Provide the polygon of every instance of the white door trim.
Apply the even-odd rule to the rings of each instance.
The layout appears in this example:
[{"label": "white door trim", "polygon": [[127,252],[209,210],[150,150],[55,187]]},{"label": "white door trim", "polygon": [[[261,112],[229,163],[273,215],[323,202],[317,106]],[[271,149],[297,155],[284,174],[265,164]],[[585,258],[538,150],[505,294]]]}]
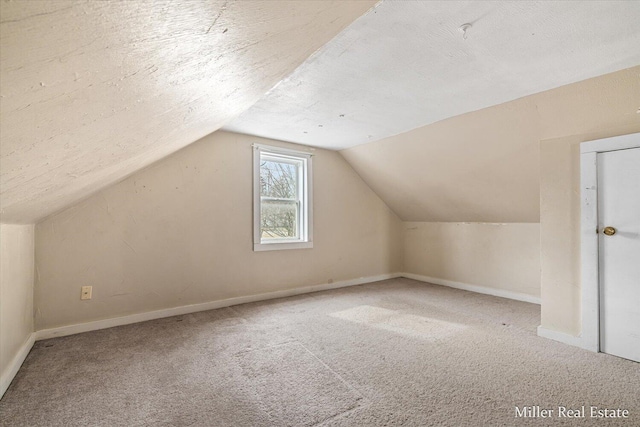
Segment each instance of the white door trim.
[{"label": "white door trim", "polygon": [[599,275],[598,226],[598,202],[597,153],[633,148],[640,148],[640,133],[631,134],[580,143],[580,164],[581,222],[581,285],[582,296],[581,300],[582,328],[580,339],[583,348],[596,352],[600,350],[599,323]]}]

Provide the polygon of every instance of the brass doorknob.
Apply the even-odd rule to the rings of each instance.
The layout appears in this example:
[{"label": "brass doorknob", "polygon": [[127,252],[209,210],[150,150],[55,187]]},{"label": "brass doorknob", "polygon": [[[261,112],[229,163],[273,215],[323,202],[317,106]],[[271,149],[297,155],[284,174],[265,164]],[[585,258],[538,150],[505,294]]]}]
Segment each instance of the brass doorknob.
[{"label": "brass doorknob", "polygon": [[604,228],[603,233],[608,236],[612,236],[612,235],[616,234],[616,230],[614,227],[608,226]]}]

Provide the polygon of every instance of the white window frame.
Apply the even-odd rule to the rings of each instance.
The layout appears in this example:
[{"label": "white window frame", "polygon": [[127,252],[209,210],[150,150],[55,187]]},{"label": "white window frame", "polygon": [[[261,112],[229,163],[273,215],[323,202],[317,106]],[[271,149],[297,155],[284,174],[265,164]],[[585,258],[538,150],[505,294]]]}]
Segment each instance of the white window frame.
[{"label": "white window frame", "polygon": [[[313,214],[312,153],[258,144],[253,144],[253,241],[254,251],[262,251],[296,249],[313,248]],[[299,194],[298,198],[300,206],[299,210],[298,239],[292,239],[262,240],[261,235],[261,206],[260,183],[260,166],[262,154],[270,156],[301,161],[302,165],[299,174]]]}]

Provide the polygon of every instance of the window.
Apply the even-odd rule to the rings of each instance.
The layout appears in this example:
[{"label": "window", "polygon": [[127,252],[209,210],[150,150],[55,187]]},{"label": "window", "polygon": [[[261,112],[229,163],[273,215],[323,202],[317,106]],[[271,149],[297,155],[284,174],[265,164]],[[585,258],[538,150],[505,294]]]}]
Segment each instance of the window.
[{"label": "window", "polygon": [[311,174],[312,158],[310,153],[301,152],[278,148],[259,145],[254,145],[254,251],[309,248],[313,247],[312,238],[312,184]]}]

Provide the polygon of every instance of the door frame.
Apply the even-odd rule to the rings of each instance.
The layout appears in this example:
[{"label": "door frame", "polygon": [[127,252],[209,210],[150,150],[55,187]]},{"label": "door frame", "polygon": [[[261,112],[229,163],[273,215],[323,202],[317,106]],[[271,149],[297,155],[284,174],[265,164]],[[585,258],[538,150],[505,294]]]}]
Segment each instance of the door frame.
[{"label": "door frame", "polygon": [[600,302],[598,210],[598,188],[597,153],[634,148],[640,148],[640,133],[619,136],[580,143],[580,181],[581,215],[581,310],[582,319],[581,323],[582,329],[580,338],[583,348],[596,352],[600,351]]}]

